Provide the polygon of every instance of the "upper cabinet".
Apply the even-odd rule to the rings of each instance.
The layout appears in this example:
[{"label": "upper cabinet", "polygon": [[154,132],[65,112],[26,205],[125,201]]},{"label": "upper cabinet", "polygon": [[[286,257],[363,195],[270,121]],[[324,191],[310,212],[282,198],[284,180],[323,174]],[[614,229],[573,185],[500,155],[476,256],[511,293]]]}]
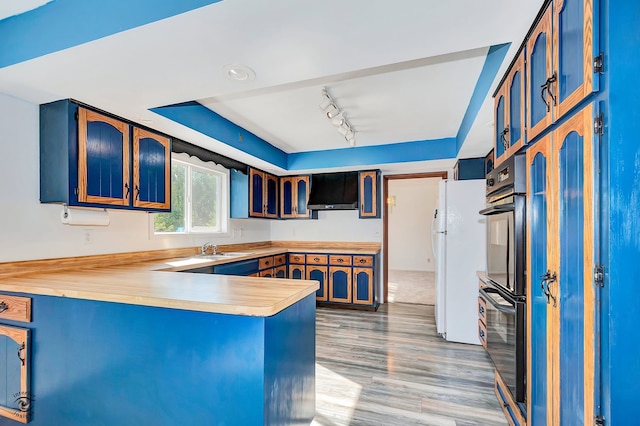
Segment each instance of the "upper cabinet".
[{"label": "upper cabinet", "polygon": [[505,79],[499,88],[494,99],[495,111],[495,165],[499,164],[511,155],[524,146],[525,137],[524,104],[524,88],[525,84],[524,65],[524,52],[521,50]]},{"label": "upper cabinet", "polygon": [[594,0],[556,0],[547,2],[533,26],[494,96],[495,130],[495,166],[519,150],[527,143],[533,142],[546,129],[561,118],[590,94],[598,89],[597,73],[602,72],[602,57],[599,52],[597,32],[593,26]]},{"label": "upper cabinet", "polygon": [[363,171],[359,172],[359,218],[380,218],[381,216],[379,187],[380,173],[377,169],[372,171]]},{"label": "upper cabinet", "polygon": [[133,205],[140,208],[163,209],[169,210],[170,206],[170,166],[171,146],[170,139],[139,128],[134,128],[133,133]]},{"label": "upper cabinet", "polygon": [[553,86],[556,80],[552,65],[552,10],[550,5],[533,30],[527,42],[527,119],[528,139],[533,139],[544,129],[552,123],[552,110],[555,97]]},{"label": "upper cabinet", "polygon": [[249,217],[278,218],[278,177],[256,169],[250,168],[249,173]]},{"label": "upper cabinet", "polygon": [[130,123],[79,105],[69,100],[62,100],[40,106],[40,201],[44,203],[63,203],[74,206],[137,209],[148,211],[170,211],[170,175],[171,141],[167,137],[134,127]]},{"label": "upper cabinet", "polygon": [[307,207],[309,197],[310,181],[310,176],[305,175],[303,176],[292,176],[280,178],[280,216],[282,219],[303,218],[308,218],[312,217],[317,218],[317,212],[310,211]]},{"label": "upper cabinet", "polygon": [[598,47],[598,34],[593,25],[594,7],[594,0],[557,0],[549,4],[531,33],[526,45],[528,82],[527,87],[527,112],[528,140],[533,139],[550,124],[558,120],[587,96],[598,89],[598,79],[593,75],[602,71],[602,60]]}]

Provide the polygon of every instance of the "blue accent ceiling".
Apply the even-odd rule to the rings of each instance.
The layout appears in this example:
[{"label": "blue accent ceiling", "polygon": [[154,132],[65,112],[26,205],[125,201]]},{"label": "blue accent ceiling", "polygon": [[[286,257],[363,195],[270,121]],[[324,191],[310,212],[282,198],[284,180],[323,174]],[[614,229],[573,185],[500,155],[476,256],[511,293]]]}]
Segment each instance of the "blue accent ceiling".
[{"label": "blue accent ceiling", "polygon": [[287,154],[260,138],[212,111],[199,103],[194,101],[151,109],[150,110],[217,140],[284,169],[287,169]]},{"label": "blue accent ceiling", "polygon": [[491,46],[488,53],[478,80],[457,134],[456,139],[456,148],[455,153],[457,155],[467,136],[487,95],[511,44],[510,42],[505,44]]},{"label": "blue accent ceiling", "polygon": [[[92,41],[221,1],[222,0],[191,0],[169,1],[139,0],[134,1],[124,0],[94,1],[84,0],[55,0],[50,3],[28,12],[5,19],[0,21],[0,38],[2,45],[0,52],[0,68],[5,67]],[[33,32],[37,28],[37,37]]]},{"label": "blue accent ceiling", "polygon": [[[196,102],[189,102],[155,108],[152,111],[246,153],[286,170],[296,170],[447,159],[455,158],[466,139],[509,48],[508,43],[490,47],[483,67],[457,134],[449,138],[417,141],[393,141],[385,145],[304,152],[288,154],[260,138]],[[4,46],[0,53],[0,68],[6,67],[41,56],[69,48],[205,6],[216,3],[221,0],[185,0],[178,2],[158,2],[151,0],[140,0],[133,2],[122,0],[113,0],[106,2],[79,0],[55,0],[41,7],[0,21],[0,38]],[[33,28],[38,28],[37,36],[33,33]]]}]

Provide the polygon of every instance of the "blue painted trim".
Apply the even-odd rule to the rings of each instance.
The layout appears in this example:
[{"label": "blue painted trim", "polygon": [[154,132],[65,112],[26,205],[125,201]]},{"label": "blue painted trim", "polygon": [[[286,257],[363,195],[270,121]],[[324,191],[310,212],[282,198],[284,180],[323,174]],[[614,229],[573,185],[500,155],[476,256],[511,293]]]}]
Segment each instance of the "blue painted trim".
[{"label": "blue painted trim", "polygon": [[475,87],[466,111],[456,136],[455,156],[459,151],[463,144],[476,118],[478,113],[488,94],[491,86],[509,49],[511,43],[496,45],[490,47],[481,72]]},{"label": "blue painted trim", "polygon": [[349,166],[357,166],[377,164],[399,163],[454,158],[456,154],[455,147],[455,138],[444,138],[440,139],[417,141],[373,146],[293,153],[288,155],[288,170],[300,170]]},{"label": "blue painted trim", "polygon": [[171,105],[150,109],[154,112],[188,127],[237,149],[275,165],[286,170],[287,162],[287,154],[264,140],[228,120],[195,101]]},{"label": "blue painted trim", "polygon": [[79,0],[56,0],[39,8],[0,21],[0,39],[3,47],[0,51],[0,68],[5,67],[89,42],[221,1],[222,0],[192,0],[170,1],[138,0],[134,2],[126,0],[111,0],[107,2]]}]

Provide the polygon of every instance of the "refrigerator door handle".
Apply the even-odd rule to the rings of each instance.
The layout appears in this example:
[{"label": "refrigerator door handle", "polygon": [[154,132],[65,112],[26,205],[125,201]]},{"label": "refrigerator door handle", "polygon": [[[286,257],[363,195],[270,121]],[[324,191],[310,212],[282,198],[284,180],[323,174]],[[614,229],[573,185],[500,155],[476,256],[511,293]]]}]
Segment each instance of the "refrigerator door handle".
[{"label": "refrigerator door handle", "polygon": [[431,241],[432,253],[434,257],[434,259],[437,259],[437,254],[435,248],[435,239],[437,232],[435,228],[436,228],[437,219],[438,213],[438,209],[436,208],[435,207],[434,212],[431,224]]}]

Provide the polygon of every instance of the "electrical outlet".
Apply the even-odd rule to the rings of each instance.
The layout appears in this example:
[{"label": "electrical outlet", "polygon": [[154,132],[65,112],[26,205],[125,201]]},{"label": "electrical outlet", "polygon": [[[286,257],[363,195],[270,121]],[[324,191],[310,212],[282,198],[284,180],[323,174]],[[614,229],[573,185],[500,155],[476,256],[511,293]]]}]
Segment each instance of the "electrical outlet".
[{"label": "electrical outlet", "polygon": [[84,233],[84,238],[83,240],[85,245],[89,245],[92,244],[93,240],[93,236],[91,230],[85,230]]}]

